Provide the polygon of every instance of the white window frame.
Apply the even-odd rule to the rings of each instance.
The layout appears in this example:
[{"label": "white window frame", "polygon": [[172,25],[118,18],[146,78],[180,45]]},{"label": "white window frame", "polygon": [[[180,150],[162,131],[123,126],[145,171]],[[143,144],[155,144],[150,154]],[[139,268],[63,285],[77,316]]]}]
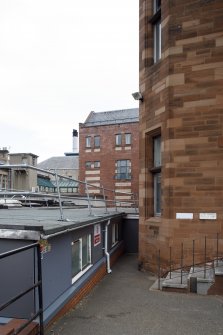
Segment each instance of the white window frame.
[{"label": "white window frame", "polygon": [[116,172],[115,179],[119,180],[123,179],[124,180],[131,180],[132,176],[131,175],[131,160],[127,159],[121,159],[116,161]]},{"label": "white window frame", "polygon": [[85,167],[86,169],[90,169],[91,167],[91,163],[92,165],[91,161],[85,161]]},{"label": "white window frame", "polygon": [[130,133],[126,133],[125,136],[125,144],[127,145],[131,145],[132,143],[132,134]]},{"label": "white window frame", "polygon": [[100,161],[94,161],[94,167],[95,169],[100,168]]},{"label": "white window frame", "polygon": [[120,134],[116,134],[115,137],[115,145],[117,146],[121,146],[122,144],[122,134],[118,133]]},{"label": "white window frame", "polygon": [[71,248],[74,243],[79,243],[79,266],[80,270],[76,275],[72,277],[72,284],[75,282],[85,273],[92,267],[92,258],[91,247],[91,243],[92,239],[91,238],[91,234],[87,234],[87,242],[88,243],[87,245],[88,251],[89,263],[87,266],[83,266],[83,244],[82,239],[84,238],[80,238],[76,240],[71,243]]},{"label": "white window frame", "polygon": [[116,245],[119,241],[119,227],[118,223],[114,223],[113,225],[112,223],[112,247]]},{"label": "white window frame", "polygon": [[100,136],[98,135],[96,136],[94,136],[94,147],[96,148],[100,148]]},{"label": "white window frame", "polygon": [[91,136],[86,136],[85,141],[85,146],[86,148],[90,148],[91,146]]}]

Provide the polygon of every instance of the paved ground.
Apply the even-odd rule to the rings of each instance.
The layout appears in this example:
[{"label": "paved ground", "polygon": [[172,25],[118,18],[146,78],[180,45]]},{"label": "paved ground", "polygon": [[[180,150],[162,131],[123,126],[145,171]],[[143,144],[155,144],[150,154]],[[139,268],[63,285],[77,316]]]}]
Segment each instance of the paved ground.
[{"label": "paved ground", "polygon": [[72,335],[76,334],[83,335],[170,335],[223,335],[223,296],[201,296],[193,294],[183,294],[154,291],[149,290],[155,279],[147,273],[137,271],[137,261],[136,256],[130,255],[124,255],[116,264],[113,268],[112,274],[106,276],[82,302],[50,328],[46,335]]}]

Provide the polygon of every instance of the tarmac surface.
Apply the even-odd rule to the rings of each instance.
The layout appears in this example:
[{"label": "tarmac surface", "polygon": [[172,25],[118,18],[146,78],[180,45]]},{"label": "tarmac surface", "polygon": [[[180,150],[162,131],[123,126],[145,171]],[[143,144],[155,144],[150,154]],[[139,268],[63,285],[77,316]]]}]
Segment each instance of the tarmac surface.
[{"label": "tarmac surface", "polygon": [[149,290],[156,278],[149,273],[137,271],[137,255],[123,255],[112,268],[112,273],[105,276],[101,282],[93,289],[89,295],[85,298],[73,309],[48,329],[46,335],[127,335],[218,335],[223,335],[223,296],[206,296],[194,294],[173,293]]}]

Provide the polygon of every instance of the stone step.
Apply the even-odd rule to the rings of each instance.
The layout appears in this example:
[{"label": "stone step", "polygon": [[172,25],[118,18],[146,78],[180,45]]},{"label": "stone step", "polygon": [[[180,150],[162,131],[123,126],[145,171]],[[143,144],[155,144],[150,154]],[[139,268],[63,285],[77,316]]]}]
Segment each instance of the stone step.
[{"label": "stone step", "polygon": [[169,291],[179,291],[187,292],[191,291],[191,285],[192,281],[195,282],[196,290],[194,293],[203,294],[207,294],[208,290],[213,284],[215,280],[215,275],[214,270],[211,263],[206,263],[206,267],[202,266],[196,266],[191,268],[189,272],[180,270],[169,272],[165,279],[161,283],[162,290]]},{"label": "stone step", "polygon": [[[221,284],[216,285],[215,290],[212,288],[217,280],[217,277],[223,276],[223,260],[219,259],[212,262],[206,263],[206,266],[202,265],[203,266],[196,266],[192,267],[188,273],[187,271],[175,270],[167,274],[166,278],[162,278],[158,280],[152,285],[151,290],[155,290],[159,289],[159,284],[161,290],[165,291],[174,292],[191,292],[200,294],[205,295],[212,291],[217,292]],[[218,294],[222,294],[222,290],[221,289]],[[223,280],[219,282],[223,283]]]},{"label": "stone step", "polygon": [[189,273],[188,280],[189,281],[191,281],[193,278],[196,279],[197,293],[200,294],[206,295],[208,292],[208,291],[215,281],[215,274],[214,270],[209,263],[208,265],[207,263],[206,267],[202,266],[196,266],[191,268]]},{"label": "stone step", "polygon": [[223,260],[216,260],[214,262],[215,274],[216,276],[220,276],[222,275],[223,277]]},{"label": "stone step", "polygon": [[165,290],[169,288],[181,290],[181,289],[183,290],[187,289],[188,285],[187,281],[188,279],[188,272],[184,271],[176,270],[178,271],[172,271],[171,273],[169,272],[164,280],[163,279],[162,286],[162,291],[163,289]]}]

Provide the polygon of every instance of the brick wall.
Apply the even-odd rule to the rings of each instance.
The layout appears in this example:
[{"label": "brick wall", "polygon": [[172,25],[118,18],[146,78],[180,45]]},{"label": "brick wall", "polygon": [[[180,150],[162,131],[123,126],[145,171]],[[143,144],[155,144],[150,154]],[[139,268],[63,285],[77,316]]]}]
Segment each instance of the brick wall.
[{"label": "brick wall", "polygon": [[[162,38],[162,56],[159,62],[153,65],[153,28],[149,21],[153,14],[151,0],[140,0],[140,89],[144,98],[144,102],[140,104],[140,230],[140,261],[144,263],[144,267],[155,269],[158,248],[163,249],[163,258],[168,263],[168,253],[164,251],[171,246],[180,245],[183,241],[187,246],[190,254],[193,239],[203,240],[204,236],[215,239],[216,233],[223,234],[223,100],[223,0],[178,0],[162,1],[161,14]],[[151,138],[156,131],[161,132],[162,142],[162,177],[161,181],[162,195],[162,213],[160,217],[153,217],[153,188],[152,173],[150,172],[152,156],[151,145]],[[216,219],[211,220],[210,215],[205,219],[200,219],[200,213],[216,213]],[[182,218],[185,212],[193,214],[192,219],[176,219],[177,212]],[[215,256],[215,246],[209,248],[209,255]],[[188,262],[192,261],[188,255]]]},{"label": "brick wall", "polygon": [[[139,173],[138,164],[139,166],[138,159],[139,159],[138,152],[139,128],[138,123],[125,123],[127,124],[105,125],[101,126],[85,127],[84,124],[80,124],[79,131],[79,139],[80,143],[79,148],[79,156],[80,180],[85,180],[86,178],[89,183],[109,189],[118,191],[131,193],[132,192],[138,195],[138,177]],[[127,180],[119,180],[115,179],[116,161],[119,160],[131,160],[131,179]],[[100,168],[86,168],[85,163],[88,161],[92,162],[96,161],[100,161]],[[119,133],[122,133],[122,144],[119,148],[115,146],[115,134]],[[124,134],[131,133],[132,135],[132,144],[127,146],[124,142]],[[101,139],[100,148],[93,148],[93,142],[94,136],[100,136]],[[85,148],[85,140],[86,136],[91,136],[92,142],[92,148]],[[91,192],[96,194],[103,193],[96,188],[90,188]],[[114,199],[114,195],[110,192],[106,192],[107,199]],[[115,196],[122,197],[121,193]],[[82,192],[83,194],[83,187]]]}]

